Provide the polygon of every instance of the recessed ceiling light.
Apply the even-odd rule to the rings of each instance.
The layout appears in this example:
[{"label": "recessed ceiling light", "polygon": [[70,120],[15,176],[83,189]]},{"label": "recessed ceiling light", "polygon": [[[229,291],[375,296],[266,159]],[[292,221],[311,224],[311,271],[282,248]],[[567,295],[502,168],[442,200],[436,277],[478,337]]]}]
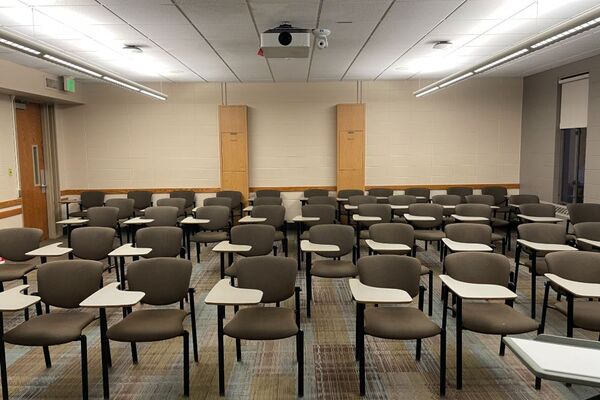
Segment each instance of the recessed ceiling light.
[{"label": "recessed ceiling light", "polygon": [[351,24],[354,22],[350,21],[336,21],[336,24]]},{"label": "recessed ceiling light", "polygon": [[132,44],[126,44],[123,48],[123,50],[132,53],[137,53],[135,54],[143,53],[143,49],[141,47],[143,46]]}]

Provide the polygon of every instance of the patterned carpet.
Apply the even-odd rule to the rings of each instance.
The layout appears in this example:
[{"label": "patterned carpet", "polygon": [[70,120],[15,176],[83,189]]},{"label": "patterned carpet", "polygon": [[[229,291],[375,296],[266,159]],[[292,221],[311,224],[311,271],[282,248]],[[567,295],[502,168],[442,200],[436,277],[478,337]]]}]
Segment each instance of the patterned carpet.
[{"label": "patterned carpet", "polygon": [[[354,327],[355,307],[346,281],[314,278],[313,317],[309,320],[305,317],[304,291],[302,295],[302,328],[305,333],[305,399],[358,399],[358,366],[354,359]],[[489,400],[496,399],[584,399],[598,394],[599,390],[578,386],[568,387],[562,384],[544,381],[540,392],[533,388],[534,378],[508,349],[504,357],[498,357],[499,337],[464,332],[464,386],[459,392],[455,388],[455,322],[450,317],[448,335],[448,382],[447,399]],[[367,399],[438,399],[439,355],[439,337],[424,340],[421,362],[414,359],[415,342],[398,342],[367,337],[366,344]],[[242,342],[242,362],[236,362],[234,340],[225,338],[226,380],[226,399],[292,399],[296,393],[295,339],[266,342]],[[174,399],[183,397],[181,338],[153,344],[138,344],[139,365],[132,365],[129,344],[111,342],[113,366],[110,372],[111,397],[115,399]],[[7,354],[10,396],[14,399],[80,399],[80,355],[78,343],[51,347],[53,367],[46,370],[41,349],[7,345]],[[191,363],[191,399],[218,399],[218,387],[216,307],[203,304],[209,289],[218,281],[219,258],[203,247],[201,265],[195,264],[192,282],[197,291],[197,314],[200,363]],[[102,398],[102,388],[98,321],[84,330],[88,338],[90,398]],[[515,306],[520,311],[529,312],[529,274],[523,271],[519,279],[519,298]],[[564,335],[567,321],[555,311],[549,311],[546,333]],[[439,255],[433,245],[428,251],[420,250],[417,256],[424,264],[434,268],[437,277],[440,271]],[[434,292],[434,321],[441,325],[440,281],[436,278]],[[9,329],[22,321],[22,313],[5,314],[5,330]],[[109,310],[109,326],[122,319],[121,310]],[[597,334],[576,330],[575,336],[597,340]],[[305,287],[304,269],[298,276],[298,285]],[[295,240],[290,240],[290,257],[295,257]],[[105,283],[115,280],[114,273],[105,275]],[[540,283],[537,298],[541,305],[543,294]],[[36,281],[34,272],[29,280],[35,291]],[[293,308],[293,299],[282,305]],[[232,316],[229,308],[226,316]]]}]

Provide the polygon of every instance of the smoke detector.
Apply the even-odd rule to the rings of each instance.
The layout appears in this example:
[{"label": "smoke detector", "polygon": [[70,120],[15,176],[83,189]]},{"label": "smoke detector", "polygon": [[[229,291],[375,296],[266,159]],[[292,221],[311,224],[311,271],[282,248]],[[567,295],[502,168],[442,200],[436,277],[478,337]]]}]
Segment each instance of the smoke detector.
[{"label": "smoke detector", "polygon": [[128,52],[138,54],[143,52],[142,46],[138,45],[130,44],[126,44],[122,49]]},{"label": "smoke detector", "polygon": [[446,49],[452,45],[452,42],[445,40],[441,41],[438,41],[434,42],[433,47],[433,49],[440,50]]}]

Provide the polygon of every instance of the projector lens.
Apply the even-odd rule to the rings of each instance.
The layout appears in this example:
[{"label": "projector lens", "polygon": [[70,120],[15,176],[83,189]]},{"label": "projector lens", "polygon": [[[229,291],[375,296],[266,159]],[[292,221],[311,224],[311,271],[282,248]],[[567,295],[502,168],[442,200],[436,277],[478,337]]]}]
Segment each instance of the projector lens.
[{"label": "projector lens", "polygon": [[292,35],[288,32],[283,32],[279,34],[278,40],[280,44],[284,46],[288,46],[292,41]]}]

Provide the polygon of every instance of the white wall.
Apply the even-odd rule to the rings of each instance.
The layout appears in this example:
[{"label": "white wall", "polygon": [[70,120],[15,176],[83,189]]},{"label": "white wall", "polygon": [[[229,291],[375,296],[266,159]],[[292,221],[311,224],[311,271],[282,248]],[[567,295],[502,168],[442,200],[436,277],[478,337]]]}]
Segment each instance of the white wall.
[{"label": "white wall", "polygon": [[[19,189],[17,159],[15,142],[16,138],[14,124],[14,112],[12,103],[8,95],[0,95],[0,201],[13,200],[19,197],[18,191]],[[0,219],[0,228],[19,227],[23,226],[22,219],[22,215],[16,215],[8,218]],[[0,211],[7,211],[18,207],[5,208]],[[10,172],[12,170],[12,177]]]},{"label": "white wall", "polygon": [[[413,95],[417,81],[388,81],[364,82],[362,92],[367,111],[366,181],[367,185],[478,183],[518,183],[519,169],[522,83],[520,79],[485,78],[471,80],[433,95],[417,99]],[[222,102],[219,84],[164,84],[160,89],[169,95],[169,101],[160,102],[103,84],[86,84],[87,94],[85,106],[59,106],[57,112],[61,189],[171,187],[219,187],[217,106]],[[249,83],[227,85],[227,104],[247,104],[249,108],[249,140],[250,186],[292,186],[335,185],[335,104],[356,102],[357,82],[323,82],[319,83]]]},{"label": "white wall", "polygon": [[367,103],[366,150],[366,185],[435,184],[505,183],[518,183],[521,123],[522,80],[513,78],[480,79],[470,80],[428,96],[416,98],[411,94],[418,88],[415,81],[363,82],[363,102]]}]

